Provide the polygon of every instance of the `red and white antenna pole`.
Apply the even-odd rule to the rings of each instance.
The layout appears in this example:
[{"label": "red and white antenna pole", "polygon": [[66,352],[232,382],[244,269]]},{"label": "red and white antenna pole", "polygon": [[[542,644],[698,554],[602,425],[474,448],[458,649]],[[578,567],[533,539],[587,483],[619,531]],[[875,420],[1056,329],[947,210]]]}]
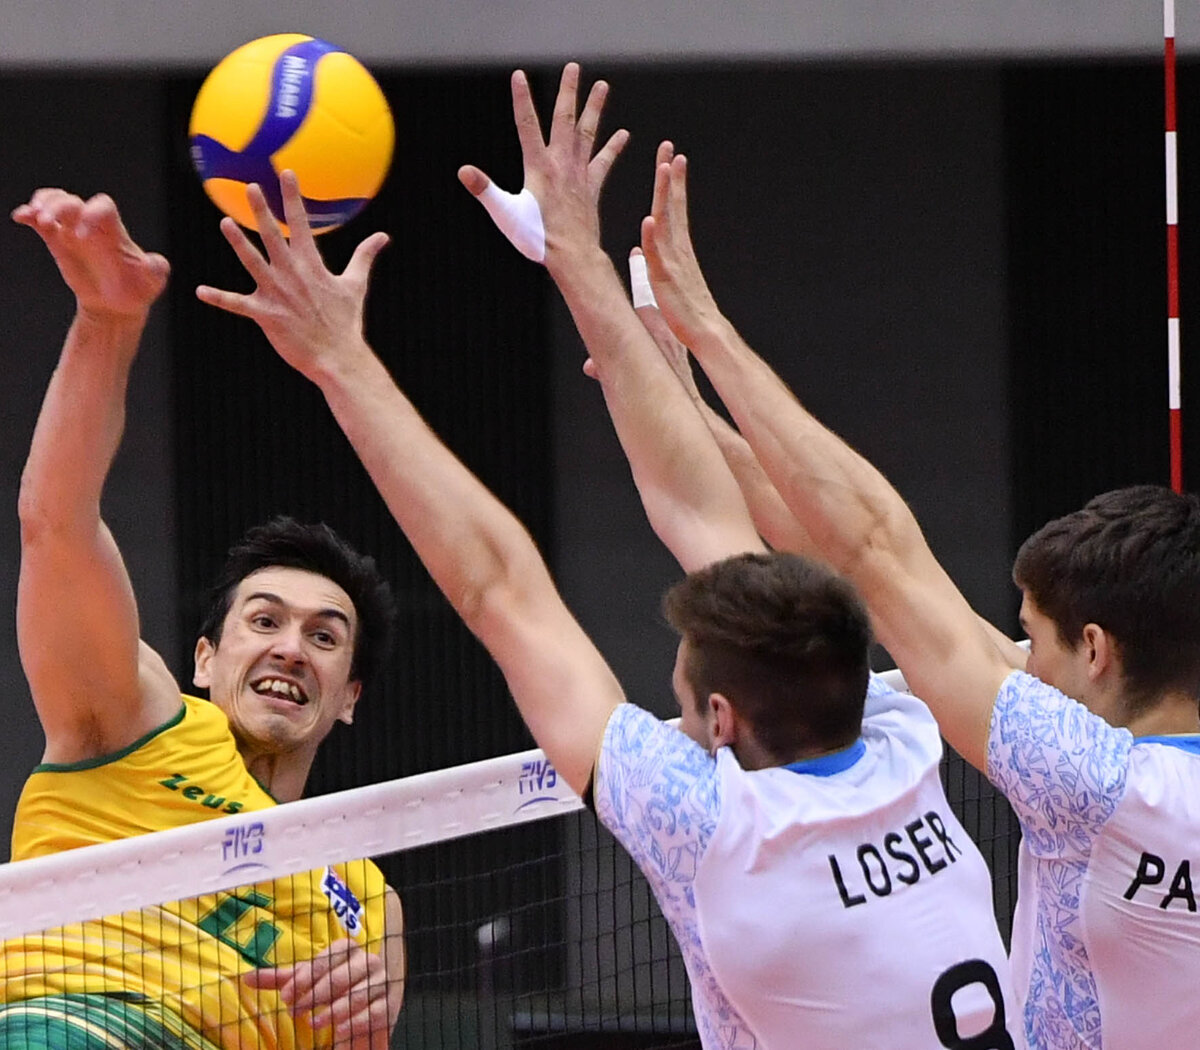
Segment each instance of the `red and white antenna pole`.
[{"label": "red and white antenna pole", "polygon": [[1176,115],[1175,13],[1174,0],[1163,0],[1164,35],[1166,200],[1168,311],[1168,351],[1170,458],[1171,487],[1176,492],[1183,492],[1180,372],[1180,337],[1178,259],[1178,201]]}]

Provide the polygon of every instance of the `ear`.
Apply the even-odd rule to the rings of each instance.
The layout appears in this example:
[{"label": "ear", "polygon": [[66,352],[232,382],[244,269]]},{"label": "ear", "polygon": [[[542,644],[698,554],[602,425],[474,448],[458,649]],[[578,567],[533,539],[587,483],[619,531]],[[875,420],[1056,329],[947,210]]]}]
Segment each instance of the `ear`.
[{"label": "ear", "polygon": [[341,710],[337,716],[338,720],[348,725],[353,723],[354,710],[361,693],[362,683],[357,681],[352,681],[347,684],[345,700]]},{"label": "ear", "polygon": [[1095,681],[1115,669],[1120,670],[1116,644],[1111,634],[1095,623],[1088,623],[1083,628],[1082,641],[1087,657],[1087,674],[1090,681]]},{"label": "ear", "polygon": [[723,746],[734,746],[737,740],[739,723],[736,712],[726,697],[720,693],[714,693],[709,695],[709,714],[712,724],[712,730],[710,736],[713,754]]},{"label": "ear", "polygon": [[197,640],[194,655],[194,667],[193,684],[198,687],[208,689],[211,684],[211,660],[217,648],[207,637],[202,637]]}]

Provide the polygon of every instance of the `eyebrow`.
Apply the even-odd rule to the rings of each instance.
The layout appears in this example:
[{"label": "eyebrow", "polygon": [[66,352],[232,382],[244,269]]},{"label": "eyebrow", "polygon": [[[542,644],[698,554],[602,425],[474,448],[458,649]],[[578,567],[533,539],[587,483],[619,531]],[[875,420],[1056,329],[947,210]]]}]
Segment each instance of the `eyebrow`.
[{"label": "eyebrow", "polygon": [[[320,618],[339,620],[349,629],[351,625],[349,617],[342,610],[335,607],[328,607],[316,611],[315,615]],[[273,592],[253,592],[246,597],[243,604],[245,605],[257,599],[264,600],[275,604],[285,606],[289,604]]]}]

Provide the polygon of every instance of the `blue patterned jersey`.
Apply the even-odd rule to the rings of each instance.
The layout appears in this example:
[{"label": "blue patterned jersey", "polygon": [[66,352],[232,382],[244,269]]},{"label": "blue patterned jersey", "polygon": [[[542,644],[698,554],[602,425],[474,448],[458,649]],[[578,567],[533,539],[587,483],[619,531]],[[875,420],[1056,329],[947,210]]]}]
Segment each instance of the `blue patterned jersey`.
[{"label": "blue patterned jersey", "polygon": [[976,1046],[1010,1050],[1022,1046],[1004,950],[992,914],[989,872],[947,804],[937,772],[942,750],[936,724],[923,704],[873,678],[861,738],[847,750],[780,768],[744,771],[727,747],[712,757],[683,733],[631,704],[616,709],[607,728],[596,771],[596,812],[643,871],[677,940],[691,979],[694,1013],[705,1050],[918,1050],[957,1045],[960,1036],[983,1034]]},{"label": "blue patterned jersey", "polygon": [[1012,964],[1030,1046],[1039,1050],[1152,1048],[1159,1050],[1196,1046],[1200,1040],[1200,1001],[1194,991],[1200,971],[1200,924],[1189,863],[1200,860],[1200,741],[1195,737],[1135,739],[1127,729],[1113,728],[1082,705],[1028,674],[1014,672],[1004,683],[994,707],[988,745],[988,776],[1014,807],[1022,828],[1018,903],[1012,942]]}]

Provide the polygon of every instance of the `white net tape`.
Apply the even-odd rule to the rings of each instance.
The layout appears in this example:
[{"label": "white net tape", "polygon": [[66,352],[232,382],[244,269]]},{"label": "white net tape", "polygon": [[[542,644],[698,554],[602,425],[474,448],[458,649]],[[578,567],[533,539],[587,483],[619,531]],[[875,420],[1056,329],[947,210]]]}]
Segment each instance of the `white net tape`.
[{"label": "white net tape", "polygon": [[107,914],[113,914],[290,875],[324,866],[332,859],[376,856],[512,825],[545,819],[582,808],[582,803],[537,749],[524,752],[322,796],[247,814],[241,813],[184,827],[0,866],[0,939]]}]

